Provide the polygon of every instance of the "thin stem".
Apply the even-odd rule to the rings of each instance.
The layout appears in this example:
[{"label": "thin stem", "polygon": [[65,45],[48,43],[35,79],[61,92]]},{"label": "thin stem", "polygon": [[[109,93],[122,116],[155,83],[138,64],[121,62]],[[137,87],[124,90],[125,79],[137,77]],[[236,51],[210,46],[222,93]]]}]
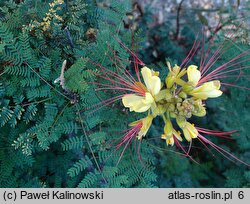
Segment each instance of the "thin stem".
[{"label": "thin stem", "polygon": [[91,152],[93,158],[98,170],[106,184],[108,183],[104,176],[102,172],[99,164],[97,160],[91,145],[90,142],[89,138],[84,127],[84,124],[80,113],[80,109],[78,104],[75,105],[77,111],[78,117],[79,117],[82,130],[83,133],[85,137],[89,148]]}]

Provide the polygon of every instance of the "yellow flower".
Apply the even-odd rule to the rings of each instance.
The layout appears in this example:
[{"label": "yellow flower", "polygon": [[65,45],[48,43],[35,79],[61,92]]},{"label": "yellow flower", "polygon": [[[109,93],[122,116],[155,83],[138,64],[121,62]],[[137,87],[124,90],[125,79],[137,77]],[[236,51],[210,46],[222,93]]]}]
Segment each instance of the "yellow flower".
[{"label": "yellow flower", "polygon": [[196,88],[189,92],[190,95],[194,96],[194,97],[199,99],[206,100],[208,98],[215,98],[221,96],[223,92],[219,90],[220,88],[220,82],[219,80],[215,80],[213,81],[207,82]]},{"label": "yellow flower", "polygon": [[198,132],[196,128],[195,129],[194,124],[192,124],[186,121],[186,119],[182,118],[178,118],[177,116],[176,121],[178,125],[182,130],[185,138],[186,138],[187,141],[189,141],[193,138],[197,138],[198,134]]},{"label": "yellow flower", "polygon": [[139,140],[146,135],[152,123],[153,117],[152,115],[148,115],[148,116],[142,119],[136,121],[129,124],[129,126],[134,126],[139,125],[141,126],[139,131],[137,137]]},{"label": "yellow flower", "polygon": [[197,87],[199,81],[201,78],[201,74],[199,70],[197,69],[198,67],[194,65],[190,65],[187,69],[188,83],[197,88],[191,89],[189,88],[191,87],[184,87],[184,89],[188,91],[188,94],[193,96],[196,98],[200,99],[205,100],[208,98],[213,98],[221,96],[223,92],[219,90],[220,88],[220,81],[216,80],[204,83],[201,86]]},{"label": "yellow flower", "polygon": [[173,132],[172,136],[168,138],[164,133],[161,138],[166,140],[166,144],[169,145],[173,146],[174,144],[174,137],[178,139],[180,141],[182,141],[182,139],[180,135],[180,134],[179,130],[178,132],[175,130],[173,130]]},{"label": "yellow flower", "polygon": [[150,68],[144,67],[141,69],[141,73],[146,86],[145,96],[141,96],[136,94],[126,94],[122,99],[123,104],[125,107],[130,108],[130,111],[140,112],[144,112],[151,108],[149,107],[155,106],[155,101],[154,96],[158,94],[160,92],[161,86],[161,81],[159,77],[158,78],[159,73],[149,69]]},{"label": "yellow flower", "polygon": [[162,134],[161,138],[166,140],[166,144],[168,145],[172,145],[173,147],[174,143],[174,137],[175,137],[180,141],[182,141],[182,139],[180,135],[180,134],[179,130],[178,132],[174,129],[170,120],[167,120],[167,121],[164,127],[164,134]]},{"label": "yellow flower", "polygon": [[174,137],[178,139],[180,141],[182,141],[182,139],[180,135],[180,134],[179,130],[178,132],[174,129],[172,130],[172,134],[169,138],[166,134],[162,134],[161,138],[166,140],[166,144],[169,145],[173,146],[174,144]]}]

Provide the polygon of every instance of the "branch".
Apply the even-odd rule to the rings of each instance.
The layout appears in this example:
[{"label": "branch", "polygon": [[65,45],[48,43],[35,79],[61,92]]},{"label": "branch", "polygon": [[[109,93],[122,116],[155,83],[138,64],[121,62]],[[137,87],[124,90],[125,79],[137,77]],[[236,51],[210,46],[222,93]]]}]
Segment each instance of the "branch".
[{"label": "branch", "polygon": [[180,19],[180,12],[182,8],[182,3],[183,5],[184,0],[181,0],[181,1],[178,6],[177,10],[176,25],[176,31],[174,39],[177,40],[179,35],[179,33],[180,27],[179,29],[180,25],[180,21],[179,23]]}]

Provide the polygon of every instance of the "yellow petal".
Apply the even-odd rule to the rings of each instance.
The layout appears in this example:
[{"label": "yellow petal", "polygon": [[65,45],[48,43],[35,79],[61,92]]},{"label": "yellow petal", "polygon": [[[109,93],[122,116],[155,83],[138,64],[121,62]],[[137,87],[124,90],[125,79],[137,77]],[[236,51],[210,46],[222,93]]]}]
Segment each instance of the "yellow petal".
[{"label": "yellow petal", "polygon": [[194,125],[188,122],[186,122],[184,126],[181,127],[183,131],[184,137],[185,137],[187,141],[189,141],[193,138],[197,138],[198,134],[198,132],[196,128],[195,129]]},{"label": "yellow petal", "polygon": [[[187,141],[189,141],[193,138],[197,138],[198,134],[198,132],[196,128],[195,129],[194,125],[186,121],[185,122],[181,120],[176,120],[177,123],[182,130],[185,138],[186,138]],[[180,139],[180,136],[179,137]]]},{"label": "yellow petal", "polygon": [[142,119],[141,120],[143,124],[141,128],[140,132],[139,132],[137,137],[139,138],[137,139],[141,139],[144,135],[145,136],[149,129],[152,123],[153,117],[152,115],[148,115],[148,116]]},{"label": "yellow petal", "polygon": [[146,67],[143,67],[141,70],[141,71],[143,78],[144,81],[147,88],[150,93],[154,96],[160,92],[161,86],[161,81],[159,77],[157,76],[157,72],[155,72]]},{"label": "yellow petal", "polygon": [[197,70],[198,67],[194,65],[190,65],[187,69],[188,81],[194,86],[196,86],[198,83],[201,77],[201,74],[199,70]]},{"label": "yellow petal", "polygon": [[140,96],[133,94],[128,94],[122,97],[122,102],[125,107],[129,107],[133,105],[131,104],[138,102],[136,101],[140,101],[144,98],[141,96]]},{"label": "yellow petal", "polygon": [[130,108],[130,111],[140,112],[144,112],[148,110],[151,106],[151,105],[154,101],[154,100],[151,94],[147,92],[145,95],[145,97],[136,95],[137,94],[128,94],[122,97],[122,102],[125,107]]},{"label": "yellow petal", "polygon": [[161,138],[165,140],[166,140],[166,144],[169,145],[173,146],[174,144],[174,139],[172,135],[170,138],[164,134],[162,134]]},{"label": "yellow petal", "polygon": [[174,128],[173,130],[173,135],[180,141],[182,141],[182,137],[180,136],[180,132],[179,131],[177,132]]},{"label": "yellow petal", "polygon": [[192,139],[190,133],[187,129],[183,129],[183,133],[186,140],[189,141]]},{"label": "yellow petal", "polygon": [[174,144],[174,138],[172,137],[166,140],[167,145],[169,145],[173,146]]},{"label": "yellow petal", "polygon": [[188,122],[187,121],[186,128],[189,132],[192,139],[193,138],[197,138],[198,135],[198,131],[197,130],[194,126],[194,125]]},{"label": "yellow petal", "polygon": [[145,98],[144,103],[147,104],[152,104],[154,101],[154,97],[153,99],[152,95],[148,92],[145,93]]},{"label": "yellow petal", "polygon": [[213,82],[213,84],[216,89],[220,89],[220,87],[221,85],[219,80],[215,80],[210,82]]},{"label": "yellow petal", "polygon": [[220,88],[220,81],[216,80],[214,81],[207,82],[196,88],[192,90],[189,94],[195,97],[200,99],[205,100],[208,98],[213,98],[221,96],[223,92],[219,90]]}]

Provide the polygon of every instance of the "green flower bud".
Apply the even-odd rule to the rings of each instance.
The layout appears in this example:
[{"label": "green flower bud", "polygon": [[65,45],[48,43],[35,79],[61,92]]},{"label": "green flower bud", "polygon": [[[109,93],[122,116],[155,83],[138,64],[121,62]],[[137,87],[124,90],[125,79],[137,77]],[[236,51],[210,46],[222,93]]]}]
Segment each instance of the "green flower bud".
[{"label": "green flower bud", "polygon": [[187,122],[185,118],[183,117],[176,117],[176,121],[178,125],[180,128],[184,128],[185,127]]},{"label": "green flower bud", "polygon": [[187,94],[185,92],[181,91],[178,95],[180,97],[184,99],[188,98],[187,97]]},{"label": "green flower bud", "polygon": [[164,127],[164,133],[166,136],[168,138],[172,137],[173,132],[173,128],[172,124],[170,120],[167,120],[167,121]]}]

